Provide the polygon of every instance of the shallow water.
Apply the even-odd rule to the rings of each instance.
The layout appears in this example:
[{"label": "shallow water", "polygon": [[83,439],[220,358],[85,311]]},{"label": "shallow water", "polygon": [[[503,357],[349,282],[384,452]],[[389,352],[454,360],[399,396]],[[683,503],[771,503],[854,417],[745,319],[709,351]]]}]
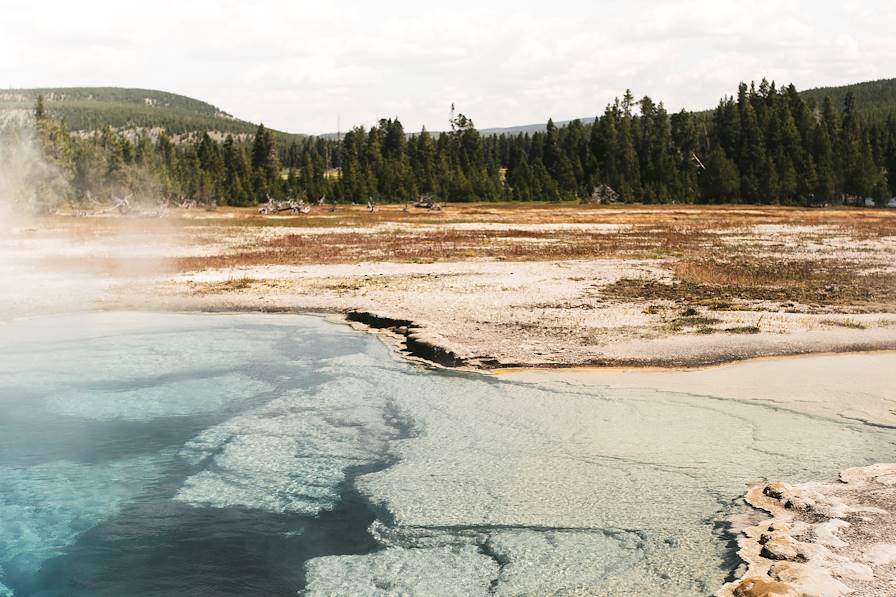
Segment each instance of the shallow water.
[{"label": "shallow water", "polygon": [[894,459],[894,431],[810,416],[735,401],[663,392],[526,385],[426,370],[399,361],[376,338],[305,316],[175,315],[108,313],[33,319],[0,326],[0,595],[294,594],[303,588],[308,594],[541,594],[561,589],[603,594],[708,594],[737,566],[724,521],[737,508],[746,482],[766,476],[800,480],[831,477],[841,467]]}]

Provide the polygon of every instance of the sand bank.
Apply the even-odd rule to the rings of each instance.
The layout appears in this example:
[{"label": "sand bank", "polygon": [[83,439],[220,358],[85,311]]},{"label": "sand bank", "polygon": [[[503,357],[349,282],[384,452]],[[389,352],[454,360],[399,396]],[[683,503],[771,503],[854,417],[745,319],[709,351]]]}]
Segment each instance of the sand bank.
[{"label": "sand bank", "polygon": [[520,381],[588,386],[658,389],[750,402],[756,402],[812,415],[861,421],[870,424],[896,428],[896,351],[870,353],[813,355],[787,359],[759,359],[746,362],[691,370],[616,370],[612,369],[524,370],[502,372],[506,377]]}]

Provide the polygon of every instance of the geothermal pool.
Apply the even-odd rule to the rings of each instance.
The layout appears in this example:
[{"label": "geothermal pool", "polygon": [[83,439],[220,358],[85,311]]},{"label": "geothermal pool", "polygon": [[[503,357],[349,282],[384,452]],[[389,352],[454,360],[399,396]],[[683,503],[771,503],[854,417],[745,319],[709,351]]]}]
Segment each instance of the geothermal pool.
[{"label": "geothermal pool", "polygon": [[573,591],[603,595],[709,595],[738,565],[726,519],[740,510],[745,483],[770,476],[795,481],[833,477],[840,468],[894,459],[896,434],[890,429],[812,416],[734,400],[659,391],[511,383],[473,375],[432,371],[400,361],[378,339],[316,318],[299,316],[96,313],[0,323],[0,596],[220,594],[240,595],[337,594],[515,595]]}]

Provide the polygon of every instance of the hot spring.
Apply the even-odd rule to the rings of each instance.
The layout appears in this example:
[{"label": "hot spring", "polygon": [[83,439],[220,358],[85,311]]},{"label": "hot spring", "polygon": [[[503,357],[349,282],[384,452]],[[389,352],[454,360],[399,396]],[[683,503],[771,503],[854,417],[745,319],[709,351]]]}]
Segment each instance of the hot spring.
[{"label": "hot spring", "polygon": [[738,565],[727,519],[745,508],[740,499],[748,482],[771,477],[795,481],[833,477],[840,468],[895,459],[893,429],[805,415],[758,404],[669,392],[512,383],[476,375],[431,370],[404,362],[376,338],[310,316],[96,313],[28,319],[0,325],[0,596],[219,594],[241,595],[336,594],[514,595],[568,592],[621,595],[707,595],[719,587]]}]

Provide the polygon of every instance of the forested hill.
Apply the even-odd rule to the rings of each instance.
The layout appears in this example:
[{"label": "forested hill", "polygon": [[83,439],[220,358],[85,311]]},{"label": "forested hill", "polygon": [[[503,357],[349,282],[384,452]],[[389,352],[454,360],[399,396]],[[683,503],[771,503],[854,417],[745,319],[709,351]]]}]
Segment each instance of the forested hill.
[{"label": "forested hill", "polygon": [[[807,103],[820,107],[825,97],[830,97],[836,106],[842,106],[847,94],[851,92],[856,100],[856,108],[859,115],[877,121],[883,120],[891,113],[896,110],[896,78],[892,78],[833,87],[822,87],[803,91],[799,94]],[[493,135],[543,132],[547,129],[545,123],[534,124],[497,128],[487,128],[480,131],[484,135]],[[578,119],[583,124],[590,124],[596,119],[592,116]],[[570,124],[571,120],[553,122],[556,126],[560,127]],[[697,113],[710,114],[711,110]]]},{"label": "forested hill", "polygon": [[107,87],[74,87],[62,88],[12,89],[0,91],[0,122],[25,120],[32,114],[37,97],[43,94],[48,114],[65,121],[68,130],[79,131],[90,131],[100,129],[107,125],[115,129],[146,128],[165,128],[169,134],[178,135],[194,132],[210,132],[254,134],[257,125],[237,118],[208,103],[181,95],[154,90]]},{"label": "forested hill", "polygon": [[842,106],[848,93],[854,95],[857,112],[862,116],[877,121],[883,120],[896,110],[896,78],[892,78],[834,87],[824,87],[804,91],[800,94],[805,101],[821,106],[825,97],[830,97],[835,106]]}]

